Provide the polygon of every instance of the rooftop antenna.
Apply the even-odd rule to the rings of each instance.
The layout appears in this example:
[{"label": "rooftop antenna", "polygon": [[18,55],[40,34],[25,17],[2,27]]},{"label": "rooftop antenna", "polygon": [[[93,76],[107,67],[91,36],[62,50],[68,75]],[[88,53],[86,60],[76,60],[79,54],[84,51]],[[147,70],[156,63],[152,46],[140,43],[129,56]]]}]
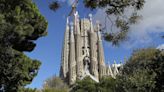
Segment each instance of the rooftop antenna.
[{"label": "rooftop antenna", "polygon": [[77,6],[78,2],[78,0],[75,0],[72,5],[72,7],[71,11],[68,16],[69,16],[73,15],[76,11]]}]

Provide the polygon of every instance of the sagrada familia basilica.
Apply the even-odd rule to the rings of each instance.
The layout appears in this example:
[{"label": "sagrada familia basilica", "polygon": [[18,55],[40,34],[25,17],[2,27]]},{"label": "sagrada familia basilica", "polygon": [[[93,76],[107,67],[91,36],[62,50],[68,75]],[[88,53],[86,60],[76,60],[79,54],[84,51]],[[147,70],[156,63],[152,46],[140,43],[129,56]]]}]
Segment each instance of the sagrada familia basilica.
[{"label": "sagrada familia basilica", "polygon": [[119,72],[119,70],[120,64],[113,64],[112,66],[108,65],[105,64],[104,53],[101,35],[100,28],[100,24],[98,23],[97,22],[95,26],[92,21],[92,16],[93,15],[89,14],[89,18],[80,19],[77,11],[74,11],[72,16],[71,16],[73,21],[69,22],[71,20],[69,16],[67,19],[66,28],[64,40],[63,45],[62,57],[61,62],[60,77],[66,82],[70,85],[74,84],[76,80],[80,80],[87,76],[88,76],[92,79],[97,82],[104,76],[109,76],[114,78]]}]

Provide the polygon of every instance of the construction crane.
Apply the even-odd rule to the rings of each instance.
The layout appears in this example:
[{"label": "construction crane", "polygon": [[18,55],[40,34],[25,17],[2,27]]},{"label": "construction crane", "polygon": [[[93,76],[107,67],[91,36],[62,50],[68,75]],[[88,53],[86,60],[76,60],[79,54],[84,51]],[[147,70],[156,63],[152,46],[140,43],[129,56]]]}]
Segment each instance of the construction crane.
[{"label": "construction crane", "polygon": [[72,5],[72,7],[71,11],[68,16],[69,16],[73,15],[76,11],[77,3],[78,5],[78,0],[75,0]]}]

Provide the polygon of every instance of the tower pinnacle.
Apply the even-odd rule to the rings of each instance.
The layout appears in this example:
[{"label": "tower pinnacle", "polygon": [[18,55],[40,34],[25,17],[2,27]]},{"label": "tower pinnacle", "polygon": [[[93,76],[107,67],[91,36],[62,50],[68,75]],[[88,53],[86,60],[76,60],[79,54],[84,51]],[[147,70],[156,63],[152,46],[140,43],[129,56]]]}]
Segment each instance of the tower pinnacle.
[{"label": "tower pinnacle", "polygon": [[92,14],[89,14],[89,18],[91,22],[92,20]]},{"label": "tower pinnacle", "polygon": [[72,7],[71,11],[68,16],[69,16],[73,15],[76,11],[77,3],[78,5],[78,0],[75,0],[72,5]]}]

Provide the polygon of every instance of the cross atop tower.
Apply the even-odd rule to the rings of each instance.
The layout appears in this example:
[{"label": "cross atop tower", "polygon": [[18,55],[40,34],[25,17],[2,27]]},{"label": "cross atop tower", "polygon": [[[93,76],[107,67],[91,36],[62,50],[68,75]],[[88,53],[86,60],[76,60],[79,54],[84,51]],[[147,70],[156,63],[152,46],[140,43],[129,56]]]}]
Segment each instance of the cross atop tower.
[{"label": "cross atop tower", "polygon": [[73,15],[76,11],[77,6],[78,2],[78,0],[75,0],[72,5],[72,7],[71,11],[68,16],[69,16]]}]

